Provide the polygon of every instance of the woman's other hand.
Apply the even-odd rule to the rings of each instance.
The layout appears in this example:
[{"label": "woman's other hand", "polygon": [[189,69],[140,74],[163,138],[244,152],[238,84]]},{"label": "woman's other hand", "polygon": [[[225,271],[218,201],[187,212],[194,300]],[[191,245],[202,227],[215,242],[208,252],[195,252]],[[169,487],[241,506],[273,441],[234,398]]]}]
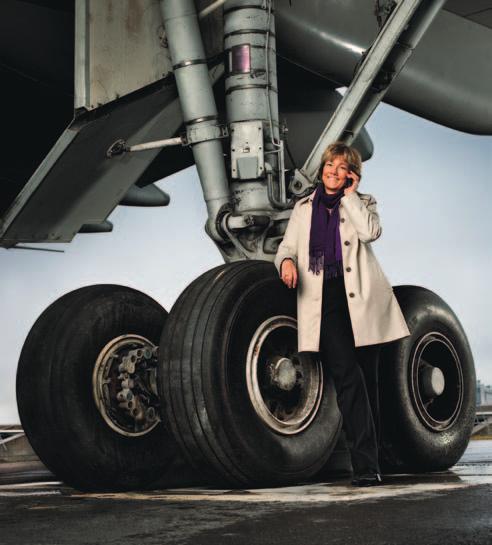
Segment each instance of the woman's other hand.
[{"label": "woman's other hand", "polygon": [[289,288],[296,288],[298,279],[297,269],[296,266],[292,260],[287,258],[282,262],[281,269],[281,278],[285,285]]},{"label": "woman's other hand", "polygon": [[344,190],[344,195],[347,195],[353,192],[357,191],[358,186],[360,181],[360,177],[353,171],[348,171],[350,172],[346,175],[348,179],[352,179],[353,181],[352,185]]}]

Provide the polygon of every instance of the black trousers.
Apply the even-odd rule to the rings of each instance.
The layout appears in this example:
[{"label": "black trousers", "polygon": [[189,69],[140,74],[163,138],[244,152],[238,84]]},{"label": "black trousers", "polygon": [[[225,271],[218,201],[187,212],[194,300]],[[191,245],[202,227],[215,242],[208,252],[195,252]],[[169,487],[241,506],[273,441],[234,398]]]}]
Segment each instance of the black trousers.
[{"label": "black trousers", "polygon": [[320,355],[324,370],[333,378],[337,395],[337,401],[343,420],[343,426],[351,456],[351,460],[354,473],[380,472],[378,457],[378,450],[380,430],[379,419],[378,384],[377,370],[380,346],[376,345],[356,348],[349,313],[343,275],[332,279],[325,279],[323,285],[323,293],[320,347]]}]

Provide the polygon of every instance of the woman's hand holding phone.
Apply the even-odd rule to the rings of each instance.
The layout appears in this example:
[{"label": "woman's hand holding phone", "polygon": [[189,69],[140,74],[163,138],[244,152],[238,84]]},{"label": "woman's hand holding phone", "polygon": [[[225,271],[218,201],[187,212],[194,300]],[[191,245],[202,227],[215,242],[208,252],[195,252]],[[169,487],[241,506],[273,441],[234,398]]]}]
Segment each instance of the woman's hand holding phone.
[{"label": "woman's hand holding phone", "polygon": [[285,285],[289,288],[296,288],[298,279],[297,269],[292,259],[288,258],[282,261],[281,268],[281,278]]},{"label": "woman's hand holding phone", "polygon": [[347,175],[347,179],[345,184],[344,195],[347,195],[353,192],[357,191],[358,186],[360,182],[360,176],[353,170],[349,170],[348,174]]}]

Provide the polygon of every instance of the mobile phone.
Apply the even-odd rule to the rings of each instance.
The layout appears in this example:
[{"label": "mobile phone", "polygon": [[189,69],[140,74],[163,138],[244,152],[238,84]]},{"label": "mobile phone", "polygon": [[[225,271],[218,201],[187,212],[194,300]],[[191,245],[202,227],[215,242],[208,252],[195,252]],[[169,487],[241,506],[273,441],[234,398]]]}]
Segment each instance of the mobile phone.
[{"label": "mobile phone", "polygon": [[[356,165],[350,164],[349,165],[349,173],[353,172],[355,174],[358,176],[360,182],[361,177],[360,173],[358,171],[355,166]],[[347,178],[344,187],[350,187],[353,183],[353,179],[351,178]]]}]

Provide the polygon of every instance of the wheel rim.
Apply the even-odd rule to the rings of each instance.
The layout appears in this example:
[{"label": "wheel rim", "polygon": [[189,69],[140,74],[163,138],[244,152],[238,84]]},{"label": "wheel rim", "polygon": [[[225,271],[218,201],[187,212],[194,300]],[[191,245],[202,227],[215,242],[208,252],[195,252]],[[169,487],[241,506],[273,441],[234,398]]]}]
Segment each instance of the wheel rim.
[{"label": "wheel rim", "polygon": [[321,400],[323,388],[323,375],[320,361],[305,355],[297,354],[297,321],[289,316],[275,316],[264,321],[256,330],[250,343],[247,356],[246,369],[247,384],[250,400],[256,413],[266,425],[278,433],[289,435],[299,433],[307,427],[316,416]]},{"label": "wheel rim", "polygon": [[102,349],[96,361],[93,373],[93,394],[96,405],[106,424],[119,434],[129,437],[137,437],[147,434],[160,423],[159,404],[156,380],[157,358],[157,347],[147,339],[138,335],[123,335],[112,340]]},{"label": "wheel rim", "polygon": [[463,371],[459,357],[451,341],[444,334],[437,332],[430,332],[421,338],[415,348],[410,370],[410,381],[413,404],[420,419],[429,429],[436,431],[442,431],[451,427],[458,417],[463,401]]}]

